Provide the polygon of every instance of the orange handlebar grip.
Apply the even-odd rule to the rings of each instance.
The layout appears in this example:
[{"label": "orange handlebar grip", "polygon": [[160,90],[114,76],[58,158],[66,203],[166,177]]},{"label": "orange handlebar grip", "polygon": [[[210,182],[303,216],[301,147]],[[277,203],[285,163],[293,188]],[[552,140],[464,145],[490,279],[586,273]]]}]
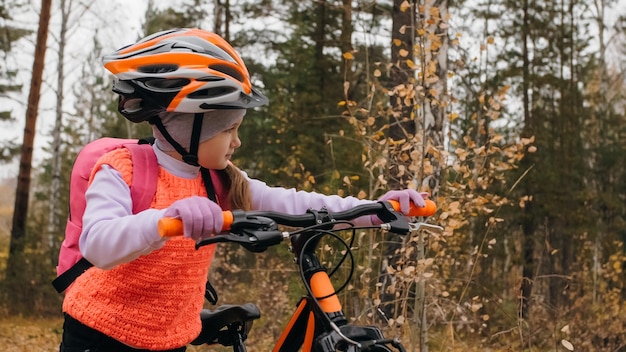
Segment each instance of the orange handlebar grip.
[{"label": "orange handlebar grip", "polygon": [[[184,233],[182,220],[177,218],[167,217],[159,220],[158,223],[158,232],[161,237],[168,237],[183,236]],[[222,211],[223,218],[223,222],[222,231],[229,230],[234,220],[233,212],[229,211]]]},{"label": "orange handlebar grip", "polygon": [[231,226],[234,220],[234,216],[232,212],[230,211],[223,211],[223,221],[222,231],[226,231],[231,229]]},{"label": "orange handlebar grip", "polygon": [[158,232],[161,237],[169,237],[182,236],[184,232],[183,231],[183,223],[181,219],[168,217],[166,218],[161,218],[158,222]]},{"label": "orange handlebar grip", "polygon": [[[408,216],[425,217],[434,215],[437,209],[435,202],[429,199],[425,199],[426,207],[418,207],[411,203],[409,212]],[[389,200],[389,202],[396,211],[400,211],[400,203],[393,200]]]}]

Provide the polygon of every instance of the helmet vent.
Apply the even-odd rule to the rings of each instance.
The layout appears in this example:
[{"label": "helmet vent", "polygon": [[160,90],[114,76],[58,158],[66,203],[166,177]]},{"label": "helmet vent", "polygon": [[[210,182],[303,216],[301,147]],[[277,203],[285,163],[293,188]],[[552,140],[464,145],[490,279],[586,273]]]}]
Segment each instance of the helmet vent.
[{"label": "helmet vent", "polygon": [[175,89],[177,90],[189,84],[190,80],[186,78],[171,78],[169,79],[154,79],[145,81],[144,83],[146,87],[156,89]]},{"label": "helmet vent", "polygon": [[197,81],[208,82],[213,82],[224,81],[225,79],[225,78],[214,76],[203,76],[205,77],[200,77],[196,79]]},{"label": "helmet vent", "polygon": [[229,76],[243,83],[245,80],[241,73],[239,72],[235,69],[227,65],[221,65],[217,64],[215,65],[210,65],[209,68],[210,69],[220,72]]},{"label": "helmet vent", "polygon": [[146,65],[138,67],[136,71],[149,74],[158,74],[172,72],[176,71],[179,67],[178,65],[174,64],[158,64],[154,65]]},{"label": "helmet vent", "polygon": [[229,94],[236,91],[236,88],[232,87],[214,87],[200,90],[189,94],[187,98],[194,99],[205,99],[209,98],[218,97]]}]

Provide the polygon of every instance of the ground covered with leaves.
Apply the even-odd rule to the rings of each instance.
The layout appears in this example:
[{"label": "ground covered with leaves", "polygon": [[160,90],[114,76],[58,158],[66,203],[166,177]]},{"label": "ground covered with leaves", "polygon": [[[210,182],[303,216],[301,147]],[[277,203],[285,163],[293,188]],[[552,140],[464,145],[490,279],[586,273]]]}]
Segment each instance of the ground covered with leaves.
[{"label": "ground covered with leaves", "polygon": [[58,351],[62,329],[62,318],[52,319],[37,319],[13,317],[9,318],[0,318],[0,349],[5,352],[28,352],[35,351],[40,352]]},{"label": "ground covered with leaves", "polygon": [[[62,332],[63,318],[43,318],[39,319],[31,318],[7,317],[0,317],[0,351],[5,352],[58,352]],[[198,352],[211,351],[215,352],[228,351],[233,350],[225,347],[210,346],[189,346],[187,352]],[[250,351],[254,352],[255,350],[249,346]]]}]

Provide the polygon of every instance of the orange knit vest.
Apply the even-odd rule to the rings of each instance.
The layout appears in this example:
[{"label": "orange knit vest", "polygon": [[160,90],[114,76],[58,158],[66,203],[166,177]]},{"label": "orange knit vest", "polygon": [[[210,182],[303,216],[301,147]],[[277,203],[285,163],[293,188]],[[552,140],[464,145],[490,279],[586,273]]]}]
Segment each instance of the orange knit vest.
[{"label": "orange knit vest", "polygon": [[[209,267],[215,251],[215,245],[207,246],[196,250],[194,241],[180,237],[171,239],[160,249],[109,270],[93,267],[80,276],[66,292],[63,308],[65,312],[84,324],[135,348],[154,350],[165,350],[185,346],[197,337],[201,329],[199,314],[203,306],[205,288]],[[187,179],[174,176],[162,168],[159,168],[157,192],[150,208],[164,209],[177,200],[195,195],[206,196],[206,191],[200,175],[194,179]],[[107,164],[119,171],[128,185],[132,177],[132,163],[129,152],[123,148],[105,154],[97,163],[91,178],[102,164]],[[215,185],[218,195],[223,194],[223,190]]]}]

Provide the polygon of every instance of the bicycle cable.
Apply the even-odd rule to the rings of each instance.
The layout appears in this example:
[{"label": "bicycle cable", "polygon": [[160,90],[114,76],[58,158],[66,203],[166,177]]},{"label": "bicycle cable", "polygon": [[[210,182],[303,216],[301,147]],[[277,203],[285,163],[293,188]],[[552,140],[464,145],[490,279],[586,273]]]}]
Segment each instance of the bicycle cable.
[{"label": "bicycle cable", "polygon": [[[349,229],[330,230],[320,229],[316,229],[317,233],[307,238],[302,247],[303,253],[307,247],[317,239],[327,235],[333,237],[341,243],[346,250],[346,252],[342,257],[338,264],[334,267],[328,275],[331,277],[343,263],[349,255],[351,262],[350,270],[348,276],[342,285],[333,291],[335,292],[322,297],[315,297],[304,275],[302,262],[303,258],[301,255],[298,259],[298,264],[301,277],[309,294],[319,306],[318,301],[329,297],[342,291],[349,284],[354,272],[354,258],[349,244],[335,233],[339,231],[347,230]],[[332,224],[341,224],[354,225],[347,221],[339,221]],[[315,226],[310,227],[309,230],[313,229],[324,224],[320,224]],[[357,228],[351,227],[350,230],[354,231]]]},{"label": "bicycle cable", "polygon": [[[343,244],[346,249],[346,253],[340,262],[342,263],[348,255],[351,260],[352,265],[351,265],[348,277],[344,283],[339,288],[334,290],[334,292],[322,297],[316,297],[313,293],[308,281],[306,279],[303,269],[303,256],[299,256],[298,265],[301,278],[306,290],[316,306],[321,310],[321,306],[319,301],[337,294],[343,290],[349,283],[354,272],[354,258],[349,245],[334,232],[339,230],[332,230],[318,229],[316,234],[309,237],[304,243],[302,247],[303,252],[313,241],[320,237],[327,235],[333,237]],[[330,318],[327,314],[320,314],[325,318],[328,325],[332,330],[346,342],[360,348],[361,344],[357,341],[355,341],[343,334],[339,328]],[[338,264],[332,272],[336,271],[340,264]],[[352,231],[354,231],[358,228],[352,227]],[[353,225],[351,223],[347,222],[349,225]]]}]

